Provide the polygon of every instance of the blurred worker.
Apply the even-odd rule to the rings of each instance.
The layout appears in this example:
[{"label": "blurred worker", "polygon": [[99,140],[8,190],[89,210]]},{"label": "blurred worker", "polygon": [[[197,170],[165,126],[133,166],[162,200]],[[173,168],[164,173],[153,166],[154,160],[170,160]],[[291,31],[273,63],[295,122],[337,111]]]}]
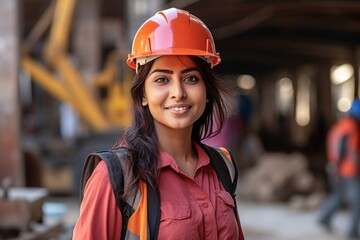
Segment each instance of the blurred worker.
[{"label": "blurred worker", "polygon": [[[209,30],[201,20],[184,10],[172,8],[157,13],[142,25],[134,38],[132,51],[126,63],[136,71],[131,90],[131,94],[134,106],[132,123],[111,153],[117,152],[117,160],[126,164],[123,175],[118,174],[120,170],[112,174],[115,169],[107,165],[103,156],[86,183],[78,221],[75,227],[73,239],[121,239],[124,235],[126,239],[217,239],[240,240],[244,239],[237,211],[235,197],[225,187],[217,170],[212,163],[213,158],[208,146],[202,145],[201,140],[214,134],[214,125],[216,120],[220,130],[226,115],[224,96],[226,88],[223,82],[214,75],[212,68],[220,62],[220,55],[216,53],[213,38]],[[117,207],[117,197],[126,201],[124,205],[130,205],[135,201],[139,205],[130,210],[133,214],[126,218],[126,211],[120,211]],[[227,150],[216,149],[224,152],[225,158],[220,157],[231,184],[230,169],[235,170]],[[124,177],[124,192],[113,191],[112,182]],[[155,204],[148,207],[148,201],[155,192],[159,192],[159,211]],[[147,218],[160,214],[157,232]],[[151,214],[152,209],[157,212]]]},{"label": "blurred worker", "polygon": [[348,237],[351,239],[359,239],[360,204],[360,191],[359,168],[360,146],[360,130],[359,126],[360,118],[360,103],[359,99],[355,99],[347,115],[339,120],[330,130],[327,137],[327,152],[328,164],[327,169],[329,180],[331,181],[332,191],[329,197],[325,203],[320,213],[320,223],[329,230],[331,230],[331,224],[330,222],[335,212],[342,206],[343,200],[347,200],[351,208],[351,219],[348,231]]}]

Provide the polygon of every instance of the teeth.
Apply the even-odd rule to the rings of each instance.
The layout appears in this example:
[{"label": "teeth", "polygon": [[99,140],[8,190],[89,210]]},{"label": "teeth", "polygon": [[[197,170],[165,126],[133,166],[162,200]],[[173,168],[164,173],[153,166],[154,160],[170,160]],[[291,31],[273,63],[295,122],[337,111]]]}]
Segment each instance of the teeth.
[{"label": "teeth", "polygon": [[173,109],[173,110],[178,111],[180,111],[188,109],[188,107],[176,107],[174,108]]}]

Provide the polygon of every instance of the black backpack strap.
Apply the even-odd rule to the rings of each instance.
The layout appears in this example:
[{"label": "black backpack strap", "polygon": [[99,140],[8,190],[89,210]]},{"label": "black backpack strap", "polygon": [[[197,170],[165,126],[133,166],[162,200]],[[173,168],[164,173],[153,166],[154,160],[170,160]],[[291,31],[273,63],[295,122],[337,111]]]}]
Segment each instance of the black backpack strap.
[{"label": "black backpack strap", "polygon": [[239,175],[238,170],[235,159],[233,156],[232,152],[225,148],[224,147],[230,156],[230,160],[223,151],[222,149],[216,148],[217,152],[221,155],[223,160],[226,164],[228,168],[228,169],[230,173],[230,169],[232,169],[232,174],[230,174],[232,183],[232,190],[234,196],[236,192],[238,176]]},{"label": "black backpack strap", "polygon": [[125,239],[129,217],[133,214],[134,210],[128,203],[121,198],[124,192],[124,172],[123,168],[125,163],[120,162],[124,159],[119,158],[116,152],[119,153],[119,151],[126,151],[125,148],[120,148],[115,150],[109,150],[96,152],[89,155],[84,166],[81,181],[81,193],[80,191],[81,201],[83,198],[83,194],[86,183],[91,175],[97,164],[102,160],[104,161],[107,167],[110,180],[118,208],[119,208],[122,214],[122,230],[121,239]]},{"label": "black backpack strap", "polygon": [[215,171],[217,176],[222,184],[225,190],[230,193],[234,201],[235,206],[233,210],[236,217],[237,219],[238,217],[237,208],[236,193],[235,193],[237,185],[238,171],[235,161],[230,151],[228,151],[231,157],[231,161],[233,165],[234,169],[234,179],[232,180],[229,169],[225,161],[229,161],[225,155],[224,155],[220,149],[209,146],[204,144],[200,144],[208,155],[210,160],[210,162],[213,167]]},{"label": "black backpack strap", "polygon": [[234,169],[234,179],[232,180],[229,169],[225,161],[230,161],[224,158],[227,158],[221,152],[221,150],[204,144],[201,144],[203,148],[208,155],[210,160],[210,162],[214,169],[219,179],[226,191],[227,191],[233,196],[235,196],[235,192],[237,184],[238,173],[235,161],[232,157],[232,154],[228,151],[231,156],[231,161],[233,165]]},{"label": "black backpack strap", "polygon": [[147,189],[148,205],[147,209],[148,213],[148,223],[150,234],[150,240],[157,240],[158,233],[160,221],[160,194],[158,188],[154,189],[148,184]]}]

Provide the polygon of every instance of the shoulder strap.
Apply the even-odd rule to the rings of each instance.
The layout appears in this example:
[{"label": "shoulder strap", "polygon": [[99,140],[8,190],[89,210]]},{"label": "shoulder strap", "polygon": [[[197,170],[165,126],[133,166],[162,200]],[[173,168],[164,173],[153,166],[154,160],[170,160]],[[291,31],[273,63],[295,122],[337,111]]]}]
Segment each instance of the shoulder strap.
[{"label": "shoulder strap", "polygon": [[[238,219],[236,195],[236,190],[238,175],[238,170],[235,162],[231,152],[226,149],[226,151],[230,156],[230,160],[221,149],[212,147],[204,144],[201,145],[209,157],[211,165],[212,165],[220,181],[227,192],[229,192],[233,199],[235,206],[233,210],[236,218]],[[231,161],[233,165],[227,163]],[[232,178],[231,172],[234,173]]]},{"label": "shoulder strap", "polygon": [[148,206],[147,211],[148,209],[148,223],[150,234],[150,240],[157,240],[158,238],[158,233],[160,221],[160,212],[161,214],[160,205],[160,194],[157,187],[155,190],[149,186],[147,188]]},{"label": "shoulder strap", "polygon": [[236,189],[237,184],[238,172],[236,165],[236,164],[232,156],[231,152],[227,150],[230,156],[230,159],[226,156],[224,152],[218,148],[216,148],[203,144],[201,144],[201,145],[205,151],[209,156],[210,162],[214,169],[220,181],[224,187],[226,191],[228,191],[234,198]]},{"label": "shoulder strap", "polygon": [[126,151],[125,148],[121,148],[114,150],[109,150],[96,152],[89,155],[84,166],[81,179],[80,188],[80,197],[82,202],[84,190],[86,183],[99,162],[102,160],[104,161],[107,167],[110,180],[114,194],[118,207],[122,213],[122,219],[123,217],[122,225],[122,229],[126,229],[123,232],[122,230],[121,239],[125,239],[128,222],[129,218],[133,214],[134,210],[128,203],[121,198],[124,192],[124,172],[123,170],[127,162],[118,157],[116,153],[121,154],[127,154],[122,152]]}]

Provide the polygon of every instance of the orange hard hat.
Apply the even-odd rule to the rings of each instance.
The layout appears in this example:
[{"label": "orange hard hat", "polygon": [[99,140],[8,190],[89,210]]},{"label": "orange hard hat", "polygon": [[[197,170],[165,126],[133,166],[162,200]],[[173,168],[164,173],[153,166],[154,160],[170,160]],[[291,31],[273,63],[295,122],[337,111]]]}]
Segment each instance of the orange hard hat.
[{"label": "orange hard hat", "polygon": [[170,8],[156,13],[153,17],[149,18],[138,30],[134,38],[132,46],[132,53],[128,55],[127,64],[132,68],[136,69],[136,65],[144,63],[163,55],[185,55],[202,57],[211,64],[212,67],[220,63],[221,59],[219,53],[216,53],[214,40],[211,33],[205,24],[198,18],[186,11],[174,8]]}]

